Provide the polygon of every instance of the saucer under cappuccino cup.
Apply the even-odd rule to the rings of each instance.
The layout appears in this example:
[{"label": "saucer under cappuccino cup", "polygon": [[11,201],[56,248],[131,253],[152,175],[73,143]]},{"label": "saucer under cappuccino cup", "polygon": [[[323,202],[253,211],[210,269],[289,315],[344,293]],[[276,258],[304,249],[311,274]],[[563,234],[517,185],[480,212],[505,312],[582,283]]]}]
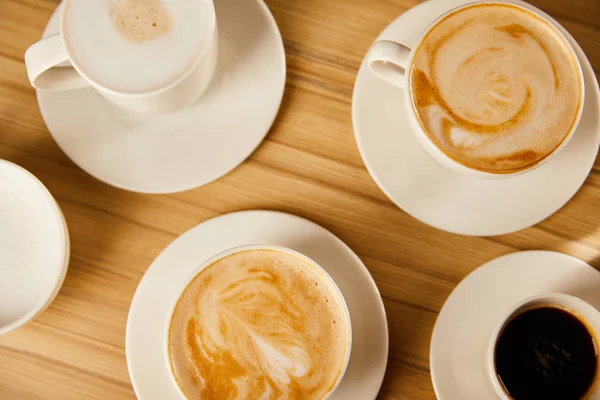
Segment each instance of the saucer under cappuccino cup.
[{"label": "saucer under cappuccino cup", "polygon": [[322,400],[330,397],[340,383],[349,362],[352,340],[350,316],[342,294],[333,280],[317,263],[305,256],[288,248],[276,246],[257,245],[237,247],[218,254],[200,265],[190,276],[173,306],[166,322],[165,360],[173,381],[183,399],[195,400],[294,399],[307,399]]},{"label": "saucer under cappuccino cup", "polygon": [[63,0],[60,16],[60,33],[47,37],[32,45],[25,54],[25,62],[30,83],[39,90],[65,91],[91,87],[110,101],[127,110],[145,113],[167,113],[189,106],[198,100],[208,86],[216,66],[218,51],[218,36],[215,12],[212,0]]},{"label": "saucer under cappuccino cup", "polygon": [[577,56],[559,24],[541,11],[523,2],[482,1],[461,6],[442,15],[431,24],[412,47],[392,41],[380,41],[373,44],[366,57],[371,71],[390,84],[404,89],[405,110],[397,110],[405,113],[418,140],[431,156],[442,165],[457,172],[478,177],[492,178],[520,174],[541,166],[564,148],[576,130],[582,113],[585,93],[582,69]]}]

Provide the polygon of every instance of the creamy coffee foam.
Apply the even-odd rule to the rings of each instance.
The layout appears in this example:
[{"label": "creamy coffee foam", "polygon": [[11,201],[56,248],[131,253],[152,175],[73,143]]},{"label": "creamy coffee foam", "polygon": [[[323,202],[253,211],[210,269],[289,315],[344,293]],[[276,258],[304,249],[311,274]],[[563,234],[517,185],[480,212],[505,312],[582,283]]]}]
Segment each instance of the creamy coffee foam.
[{"label": "creamy coffee foam", "polygon": [[347,337],[344,308],[332,287],[316,269],[298,258],[281,252],[264,250],[251,250],[234,254],[218,261],[199,273],[188,286],[176,305],[169,331],[169,352],[174,373],[182,389],[190,399],[238,399],[319,399],[331,391],[341,372],[346,353]]},{"label": "creamy coffee foam", "polygon": [[171,24],[171,20],[169,15],[159,0],[114,0],[109,14],[114,27],[126,41],[136,43],[142,43],[153,39],[169,31]]},{"label": "creamy coffee foam", "polygon": [[426,36],[417,50],[410,73],[410,82],[413,107],[423,128],[440,149],[452,158],[470,167],[497,173],[510,172],[530,167],[548,156],[565,139],[576,120],[581,98],[580,73],[567,44],[552,26],[533,14],[515,6],[487,4],[468,7],[458,11],[441,20]]},{"label": "creamy coffee foam", "polygon": [[160,89],[175,81],[192,68],[208,41],[212,22],[211,18],[212,12],[206,0],[66,0],[62,27],[65,38],[65,44],[76,67],[89,79],[106,88],[120,92],[139,93]]}]

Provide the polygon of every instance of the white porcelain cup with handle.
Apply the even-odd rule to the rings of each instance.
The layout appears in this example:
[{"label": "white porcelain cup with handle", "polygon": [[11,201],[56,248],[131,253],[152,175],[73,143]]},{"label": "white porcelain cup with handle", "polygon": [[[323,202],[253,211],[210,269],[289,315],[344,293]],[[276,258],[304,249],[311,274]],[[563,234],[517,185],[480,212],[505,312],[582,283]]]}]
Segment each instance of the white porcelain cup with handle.
[{"label": "white porcelain cup with handle", "polygon": [[189,106],[198,100],[209,84],[217,63],[218,53],[218,30],[213,0],[63,0],[59,33],[45,38],[28,48],[25,55],[25,62],[30,83],[38,90],[65,91],[91,87],[111,102],[128,110],[145,113],[167,113]]},{"label": "white porcelain cup with handle", "polygon": [[[391,85],[403,89],[407,116],[417,138],[421,144],[434,159],[444,166],[456,172],[471,176],[486,178],[496,178],[516,175],[529,171],[542,165],[563,149],[569,141],[576,129],[583,110],[584,88],[583,72],[576,54],[564,33],[564,29],[551,17],[534,7],[522,2],[501,1],[478,1],[455,8],[441,15],[428,25],[415,43],[400,43],[389,40],[381,40],[374,43],[370,48],[366,56],[367,63],[371,71],[380,78]],[[566,50],[563,52],[573,59],[573,75],[579,86],[579,100],[573,115],[573,123],[561,135],[560,143],[539,160],[523,168],[498,172],[481,168],[476,168],[444,152],[425,130],[416,110],[411,81],[411,70],[414,66],[416,57],[421,47],[430,44],[425,42],[430,33],[448,18],[454,16],[467,9],[487,5],[509,6],[528,12],[532,19],[538,19],[545,22],[557,41],[562,43]],[[451,60],[449,70],[457,66],[452,64],[462,56],[462,48],[457,44],[458,51],[454,53],[454,61],[448,56],[445,60]],[[491,52],[495,51],[499,53],[505,50],[491,41],[488,48],[483,50]],[[472,81],[465,82],[461,87],[475,85],[479,82],[477,77],[473,77]],[[502,101],[497,93],[493,93],[496,98],[489,97],[485,100],[479,101]],[[499,72],[498,63],[486,73]],[[479,57],[484,60],[485,54],[468,54],[474,58]],[[454,90],[454,83],[447,84],[444,90],[450,91],[449,86]],[[505,57],[504,64],[514,62],[509,57]],[[510,32],[507,36],[522,34]],[[482,124],[489,123],[484,118]],[[552,112],[547,107],[545,112]],[[467,140],[466,146],[471,145]],[[494,110],[488,110],[493,114]]]}]

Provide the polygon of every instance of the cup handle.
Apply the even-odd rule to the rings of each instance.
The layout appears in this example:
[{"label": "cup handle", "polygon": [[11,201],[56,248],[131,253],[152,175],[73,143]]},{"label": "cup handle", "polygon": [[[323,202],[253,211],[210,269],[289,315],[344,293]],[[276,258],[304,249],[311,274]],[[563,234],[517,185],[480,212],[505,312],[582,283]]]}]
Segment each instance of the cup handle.
[{"label": "cup handle", "polygon": [[368,64],[372,72],[387,82],[393,85],[401,88],[405,88],[405,77],[411,49],[399,43],[392,41],[383,40],[374,43],[369,50],[367,54],[367,58]]},{"label": "cup handle", "polygon": [[64,91],[83,88],[91,85],[77,73],[70,63],[69,59],[60,34],[54,34],[37,42],[28,48],[25,54],[25,63],[29,80],[32,86],[36,89],[54,91]]}]

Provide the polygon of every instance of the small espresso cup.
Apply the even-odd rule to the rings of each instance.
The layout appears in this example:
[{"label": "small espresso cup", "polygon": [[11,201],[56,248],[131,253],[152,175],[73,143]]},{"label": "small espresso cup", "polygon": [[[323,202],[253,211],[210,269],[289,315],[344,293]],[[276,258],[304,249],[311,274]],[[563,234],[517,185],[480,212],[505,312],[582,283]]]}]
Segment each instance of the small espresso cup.
[{"label": "small espresso cup", "polygon": [[[108,100],[126,110],[143,113],[168,113],[191,105],[196,102],[208,86],[216,66],[218,54],[218,32],[213,0],[172,0],[162,3],[158,0],[63,0],[60,16],[60,32],[42,39],[28,48],[25,55],[25,62],[29,80],[34,89],[50,91],[66,91],[91,87]],[[113,16],[112,7],[121,7],[123,16],[133,21],[132,31],[119,34],[119,23],[124,27],[130,26]],[[152,81],[138,87],[132,87],[130,82],[148,73],[153,70]],[[154,37],[151,29],[164,29],[164,34]],[[192,31],[189,26],[202,26],[202,32]],[[169,7],[176,7],[176,15],[169,16]],[[109,70],[113,72],[100,79],[99,74]],[[164,15],[157,14],[161,6]],[[159,24],[151,22],[158,17]],[[148,27],[144,28],[142,18]],[[129,64],[122,60],[132,60]],[[143,29],[148,30],[146,37]]]},{"label": "small espresso cup", "polygon": [[[317,400],[326,400],[333,394],[341,382],[349,363],[352,344],[352,329],[349,311],[343,295],[332,277],[317,263],[308,257],[296,251],[285,247],[272,245],[246,245],[229,249],[219,253],[200,264],[189,276],[185,281],[171,307],[165,326],[165,344],[164,351],[166,365],[173,383],[182,399],[188,399],[182,384],[178,380],[176,375],[171,347],[172,325],[181,300],[188,288],[199,274],[216,263],[230,256],[246,252],[261,251],[281,253],[298,260],[312,269],[321,284],[327,285],[327,291],[340,307],[342,321],[337,321],[342,323],[346,333],[343,360],[334,383],[325,390],[326,394]],[[244,297],[249,295],[236,286],[237,282],[247,280],[238,274],[234,279],[226,281],[227,290],[232,289],[233,293],[219,294],[219,297],[238,296]],[[277,340],[283,341],[291,350],[292,354],[296,354],[297,342],[288,340],[284,337]],[[277,328],[280,321],[276,315],[268,317],[273,323],[272,329]],[[255,343],[261,343],[259,352],[268,347],[262,338],[258,338]],[[284,365],[297,373],[301,373],[283,361],[276,370]],[[285,373],[280,370],[275,375],[280,379],[280,383],[286,380],[281,378]],[[269,366],[269,361],[263,359],[260,365]],[[215,343],[222,343],[221,339],[212,337]],[[246,393],[245,398],[255,398],[250,394]],[[285,302],[291,302],[291,296],[286,298]],[[274,305],[274,310],[281,306]],[[208,278],[210,283],[214,278]],[[245,348],[251,345],[246,343]],[[267,281],[273,279],[266,277]],[[278,338],[281,333],[277,332]],[[223,334],[223,330],[218,329]]]},{"label": "small espresso cup", "polygon": [[[445,12],[429,24],[414,44],[404,43],[388,40],[381,40],[374,43],[370,48],[366,56],[367,63],[372,73],[391,85],[403,89],[407,116],[413,131],[420,143],[434,160],[450,170],[466,175],[483,178],[501,178],[521,174],[539,167],[548,161],[565,147],[575,132],[583,110],[583,100],[585,96],[583,75],[580,63],[574,49],[563,32],[565,30],[555,20],[540,10],[528,4],[522,2],[498,1],[486,1],[482,0],[469,3]],[[570,53],[575,63],[578,74],[580,100],[574,122],[563,138],[561,143],[542,159],[523,168],[499,172],[475,168],[461,162],[445,153],[425,131],[416,113],[411,84],[411,69],[414,64],[417,53],[430,31],[446,18],[462,10],[477,5],[507,5],[519,8],[532,14],[552,27]]]},{"label": "small espresso cup", "polygon": [[[570,314],[581,322],[586,327],[594,342],[597,357],[600,334],[600,312],[590,304],[577,297],[560,293],[546,293],[528,298],[517,304],[507,313],[494,330],[489,343],[486,356],[487,360],[487,367],[490,378],[493,383],[494,390],[497,398],[505,400],[513,400],[511,396],[507,393],[498,375],[496,368],[496,348],[501,335],[508,324],[516,317],[526,311],[538,308],[557,308]],[[585,396],[580,400],[600,400],[600,392],[598,388],[599,373],[600,365],[597,364],[595,377]]]}]

